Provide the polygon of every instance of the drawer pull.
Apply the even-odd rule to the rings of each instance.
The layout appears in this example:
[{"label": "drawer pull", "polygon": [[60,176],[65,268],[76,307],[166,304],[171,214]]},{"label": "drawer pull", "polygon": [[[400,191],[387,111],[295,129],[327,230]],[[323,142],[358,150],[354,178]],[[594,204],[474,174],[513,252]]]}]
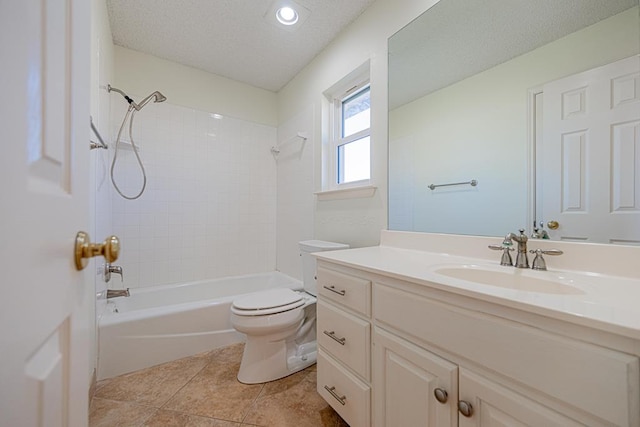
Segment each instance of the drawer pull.
[{"label": "drawer pull", "polygon": [[335,386],[331,387],[328,387],[326,384],[324,387],[340,404],[344,405],[346,404],[345,399],[346,401],[346,396],[344,396],[344,395],[340,397],[335,391]]},{"label": "drawer pull", "polygon": [[443,404],[447,402],[448,398],[448,394],[447,391],[441,388],[435,388],[434,393],[435,397],[438,402]]},{"label": "drawer pull", "polygon": [[459,401],[458,404],[458,409],[461,414],[467,418],[472,416],[473,414],[473,408],[471,404],[471,403],[464,401]]},{"label": "drawer pull", "polygon": [[328,290],[335,293],[340,295],[343,296],[346,294],[346,290],[336,290],[334,285],[332,285],[329,287],[325,285],[323,287]]},{"label": "drawer pull", "polygon": [[346,341],[346,339],[345,337],[341,338],[337,338],[334,331],[330,331],[330,332],[325,330],[323,333],[331,338],[335,341],[344,346]]}]

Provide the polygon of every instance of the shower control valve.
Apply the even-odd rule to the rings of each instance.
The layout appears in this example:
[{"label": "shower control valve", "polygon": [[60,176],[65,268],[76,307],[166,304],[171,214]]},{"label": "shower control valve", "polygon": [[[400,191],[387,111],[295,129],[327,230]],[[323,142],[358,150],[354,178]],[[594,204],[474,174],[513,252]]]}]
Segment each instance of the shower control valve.
[{"label": "shower control valve", "polygon": [[111,275],[112,273],[117,274],[119,274],[121,278],[121,283],[123,280],[123,270],[121,266],[113,265],[109,264],[111,263],[106,263],[104,266],[104,280],[107,284],[111,279]]}]

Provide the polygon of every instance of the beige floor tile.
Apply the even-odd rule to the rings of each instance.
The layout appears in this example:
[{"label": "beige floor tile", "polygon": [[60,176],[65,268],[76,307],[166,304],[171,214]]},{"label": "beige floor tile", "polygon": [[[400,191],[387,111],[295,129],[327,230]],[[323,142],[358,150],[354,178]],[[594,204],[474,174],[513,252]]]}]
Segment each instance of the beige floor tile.
[{"label": "beige floor tile", "polygon": [[237,344],[192,357],[183,359],[99,382],[91,409],[90,427],[114,426],[203,427],[349,427],[316,392],[316,379],[317,373],[315,365],[282,379],[264,384],[248,385],[238,382],[236,377],[244,348],[244,344]]},{"label": "beige floor tile", "polygon": [[165,403],[181,388],[206,366],[210,359],[209,352],[152,367],[103,381],[98,384],[95,397],[113,400],[134,402],[150,406],[159,407]]},{"label": "beige floor tile", "polygon": [[308,381],[310,375],[316,375],[308,370],[304,370],[278,380],[265,383],[262,391],[259,396],[261,398],[266,396],[273,395],[284,392],[293,388],[298,385],[304,381]]},{"label": "beige floor tile", "polygon": [[164,410],[160,409],[142,425],[146,427],[240,427],[241,424],[227,421],[219,420],[171,411]]},{"label": "beige floor tile", "polygon": [[89,412],[89,425],[92,427],[119,427],[117,426],[128,427],[141,426],[143,422],[154,414],[158,410],[155,408],[143,406],[128,402],[121,402],[97,398],[93,398]]},{"label": "beige floor tile", "polygon": [[263,384],[247,385],[238,382],[236,377],[240,361],[236,362],[229,360],[214,360],[209,364],[172,398],[162,408],[176,411],[237,422],[241,422],[246,414],[249,408],[262,389]]},{"label": "beige floor tile", "polygon": [[216,361],[220,363],[238,363],[241,361],[244,349],[244,343],[236,344],[216,349],[209,352],[209,357],[211,361]]},{"label": "beige floor tile", "polygon": [[322,398],[316,391],[316,374],[314,370],[304,371],[275,382],[267,383],[243,422],[267,426],[290,427],[317,427],[321,426],[344,427],[349,427]]}]

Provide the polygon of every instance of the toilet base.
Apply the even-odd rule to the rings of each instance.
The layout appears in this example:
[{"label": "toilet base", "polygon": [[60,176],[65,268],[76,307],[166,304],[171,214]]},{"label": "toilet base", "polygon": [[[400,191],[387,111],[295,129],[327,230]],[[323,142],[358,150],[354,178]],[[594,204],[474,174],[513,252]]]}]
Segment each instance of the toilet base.
[{"label": "toilet base", "polygon": [[313,365],[317,359],[317,341],[298,344],[294,341],[287,342],[285,340],[270,342],[261,337],[247,337],[243,356],[237,378],[241,383],[250,384],[264,383],[285,377]]}]

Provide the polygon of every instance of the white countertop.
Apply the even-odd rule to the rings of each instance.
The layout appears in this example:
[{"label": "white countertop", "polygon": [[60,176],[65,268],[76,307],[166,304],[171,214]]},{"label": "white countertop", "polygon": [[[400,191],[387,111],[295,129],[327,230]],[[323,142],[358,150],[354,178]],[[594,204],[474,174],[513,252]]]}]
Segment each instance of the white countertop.
[{"label": "white countertop", "polygon": [[[400,247],[394,246],[382,246],[317,253],[319,259],[391,277],[474,298],[584,326],[601,330],[640,340],[640,274],[621,276],[569,269],[553,268],[553,260],[561,257],[546,257],[549,271],[537,271],[499,265],[500,253],[486,250],[490,255],[485,258]],[[573,288],[577,291],[568,294],[525,291],[502,286],[495,286],[458,279],[440,274],[436,270],[450,266],[478,268],[505,273],[505,277],[521,275],[550,281]],[[478,246],[486,248],[487,238],[478,238]],[[640,258],[629,260],[639,272]],[[566,251],[573,248],[561,242],[555,243]],[[631,248],[629,254],[636,256],[639,248]],[[603,251],[603,247],[598,245],[597,250]],[[382,238],[383,242],[394,240]],[[530,246],[534,246],[537,242],[533,241]],[[443,237],[437,236],[440,242]]]}]

